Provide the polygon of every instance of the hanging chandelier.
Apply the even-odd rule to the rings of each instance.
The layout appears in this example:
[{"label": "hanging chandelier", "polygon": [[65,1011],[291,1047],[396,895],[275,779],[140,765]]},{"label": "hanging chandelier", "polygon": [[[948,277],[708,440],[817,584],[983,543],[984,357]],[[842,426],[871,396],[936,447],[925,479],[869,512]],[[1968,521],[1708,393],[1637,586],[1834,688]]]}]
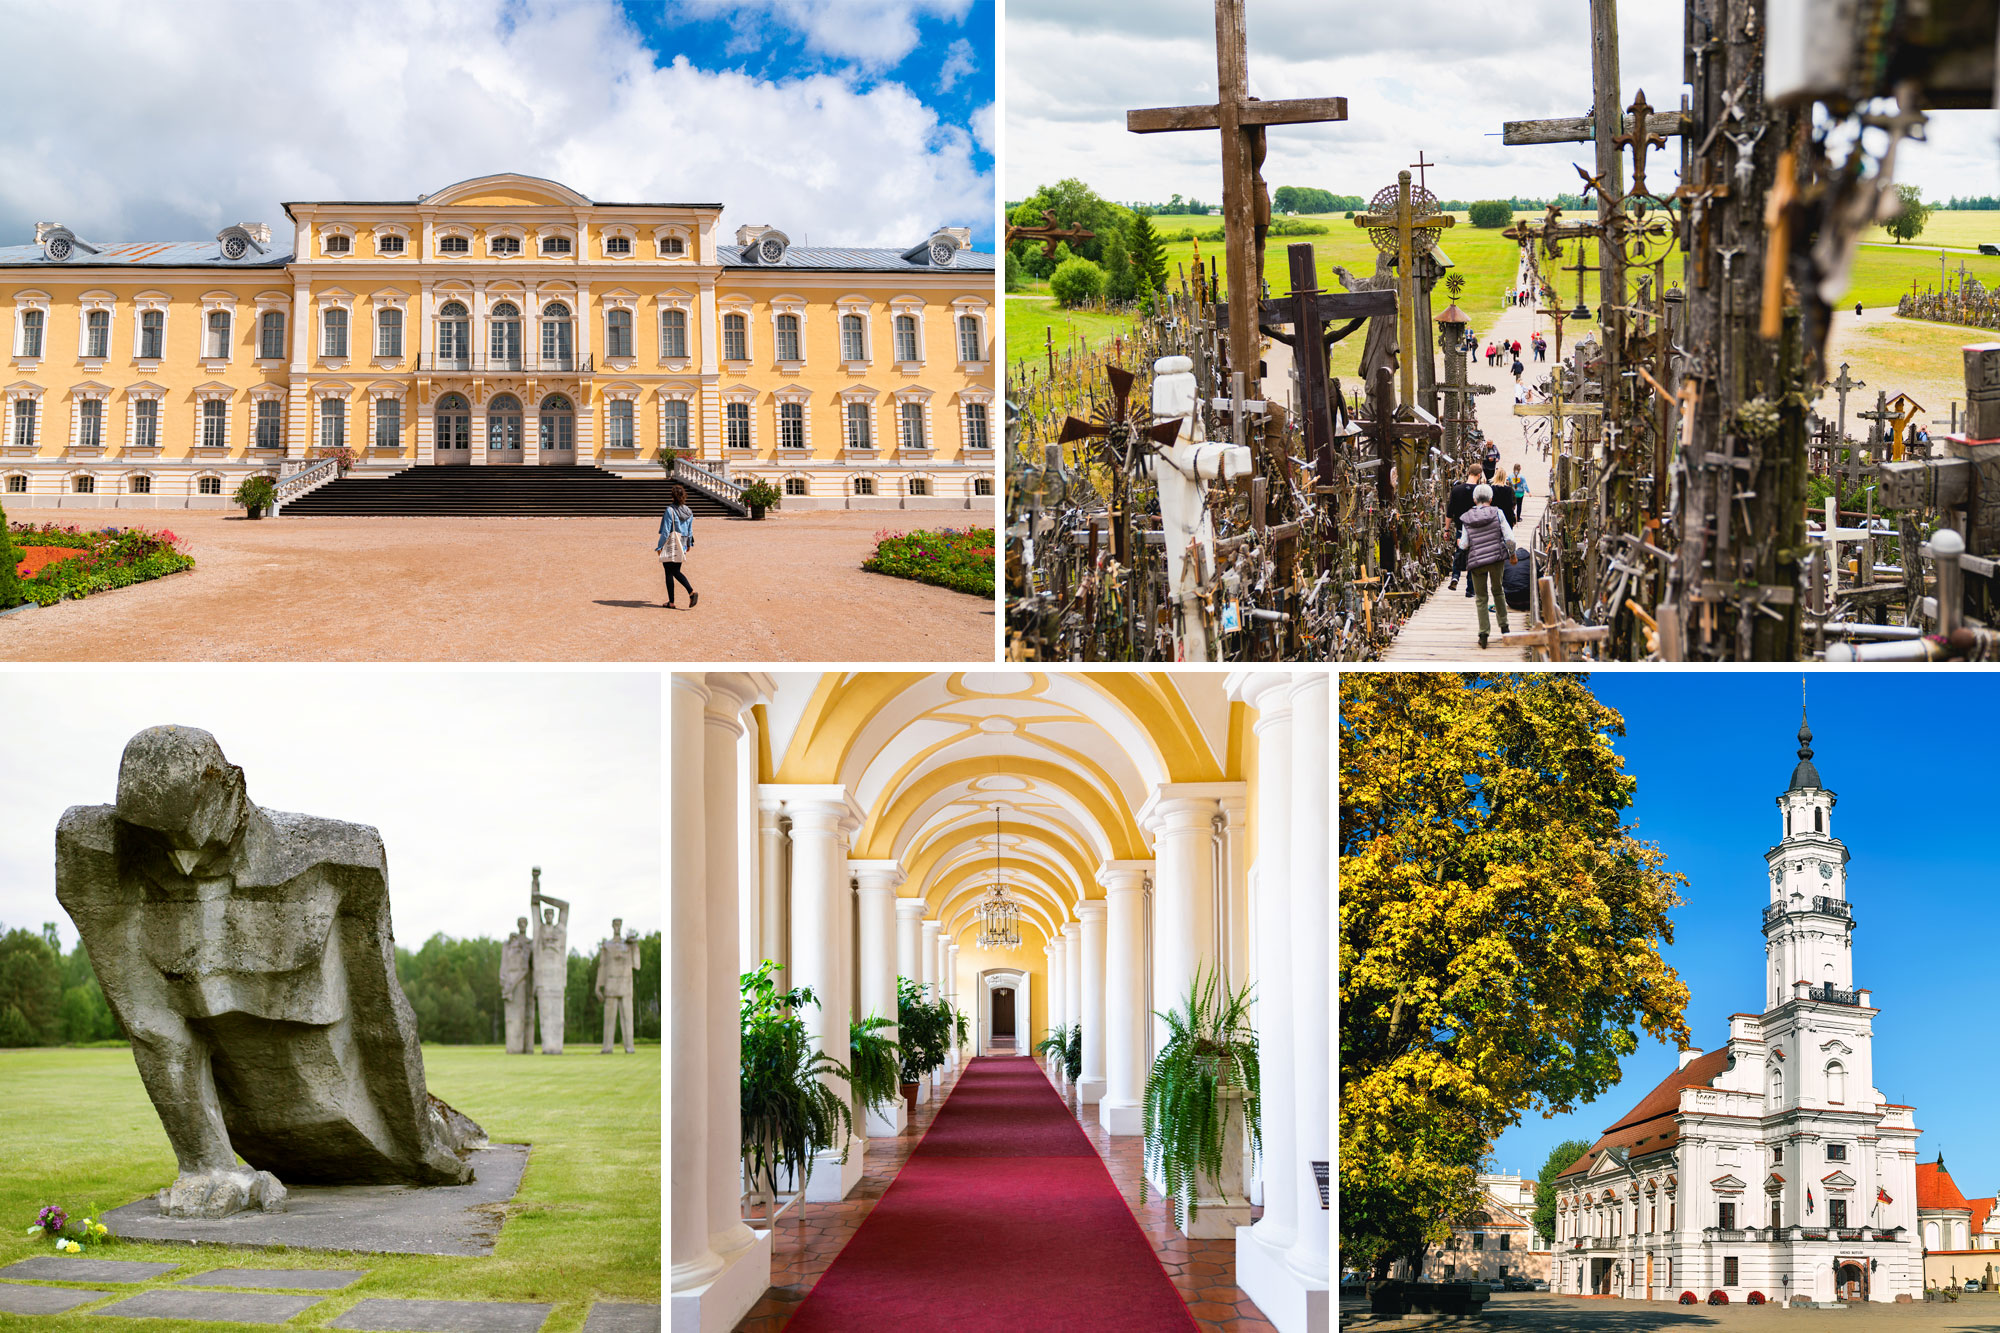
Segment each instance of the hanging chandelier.
[{"label": "hanging chandelier", "polygon": [[1020,947],[1019,920],[1019,906],[1007,895],[1001,880],[1000,808],[995,805],[995,873],[992,887],[977,908],[981,927],[978,942],[980,947],[990,949],[1012,949]]}]

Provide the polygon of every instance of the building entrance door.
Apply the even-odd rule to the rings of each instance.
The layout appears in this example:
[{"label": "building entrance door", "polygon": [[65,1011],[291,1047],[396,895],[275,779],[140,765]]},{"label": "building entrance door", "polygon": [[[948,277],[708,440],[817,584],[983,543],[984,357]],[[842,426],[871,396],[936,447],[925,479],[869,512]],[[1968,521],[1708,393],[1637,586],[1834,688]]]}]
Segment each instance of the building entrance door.
[{"label": "building entrance door", "polygon": [[1607,1258],[1593,1258],[1591,1262],[1591,1277],[1590,1290],[1593,1294],[1602,1295],[1612,1294],[1611,1276],[1612,1260]]},{"label": "building entrance door", "polygon": [[561,394],[552,394],[542,401],[539,416],[539,462],[543,465],[571,465],[575,463],[574,412],[570,401]]},{"label": "building entrance door", "polygon": [[1855,1263],[1841,1263],[1837,1270],[1837,1298],[1843,1301],[1860,1301],[1864,1299],[1862,1267]]},{"label": "building entrance door", "polygon": [[470,412],[468,402],[459,394],[448,394],[438,402],[434,422],[434,462],[439,465],[470,465]]},{"label": "building entrance door", "polygon": [[1004,988],[994,991],[992,1012],[993,1034],[996,1039],[1003,1038],[1011,1040],[1015,1035],[1014,1002],[1014,991]]},{"label": "building entrance door", "polygon": [[523,460],[522,444],[523,419],[520,401],[511,395],[503,394],[495,397],[488,409],[487,462],[491,465],[520,465]]},{"label": "building entrance door", "polygon": [[1649,1301],[1655,1298],[1654,1287],[1654,1256],[1649,1252],[1646,1257],[1646,1297]]}]

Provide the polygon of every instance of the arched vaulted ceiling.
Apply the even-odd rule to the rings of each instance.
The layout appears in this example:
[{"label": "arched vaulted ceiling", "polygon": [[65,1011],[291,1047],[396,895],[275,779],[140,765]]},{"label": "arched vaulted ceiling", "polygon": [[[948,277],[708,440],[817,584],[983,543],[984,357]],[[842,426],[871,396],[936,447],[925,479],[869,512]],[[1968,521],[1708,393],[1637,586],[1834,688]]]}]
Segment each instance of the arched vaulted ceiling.
[{"label": "arched vaulted ceiling", "polygon": [[1077,902],[1103,894],[1095,875],[1105,861],[1151,858],[1150,840],[1135,816],[1160,783],[1211,782],[1240,777],[1243,707],[1227,702],[1220,674],[983,672],[953,673],[864,672],[777,676],[778,693],[762,710],[765,750],[759,760],[764,782],[843,785],[866,815],[851,849],[855,859],[899,861],[907,877],[901,894],[921,898],[951,937],[977,932],[975,906],[994,882],[998,843],[998,877],[1023,907],[1024,943],[1036,948],[1073,916]]}]

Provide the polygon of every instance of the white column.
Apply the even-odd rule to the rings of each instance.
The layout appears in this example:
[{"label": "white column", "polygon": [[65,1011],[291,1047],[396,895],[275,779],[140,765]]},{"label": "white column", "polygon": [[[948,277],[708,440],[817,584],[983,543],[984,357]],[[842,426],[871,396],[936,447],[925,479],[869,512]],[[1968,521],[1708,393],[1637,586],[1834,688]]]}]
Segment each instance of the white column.
[{"label": "white column", "polygon": [[782,821],[782,801],[759,794],[757,801],[759,844],[759,961],[767,959],[784,966],[788,957],[786,921],[787,889],[785,873],[786,839]]},{"label": "white column", "polygon": [[[1155,854],[1154,981],[1151,1009],[1159,1014],[1184,1006],[1197,968],[1212,969],[1214,962],[1213,904],[1214,900],[1213,820],[1219,808],[1211,789],[1190,784],[1162,784],[1140,813],[1143,824],[1153,833]],[[1169,1034],[1164,1019],[1154,1018],[1154,1050],[1164,1047]]]},{"label": "white column", "polygon": [[[708,691],[704,751],[706,920],[705,983],[708,1040],[707,1065],[710,1245],[725,1261],[753,1242],[753,1233],[740,1219],[741,1176],[739,1095],[741,1072],[738,974],[740,880],[738,861],[740,808],[737,763],[744,730],[742,715],[761,694],[758,678],[745,673],[710,673],[704,679]],[[691,974],[676,973],[681,993],[690,991]],[[768,1286],[768,1253],[764,1265]]]},{"label": "white column", "polygon": [[1321,1205],[1312,1162],[1331,1160],[1330,1027],[1332,966],[1329,945],[1332,870],[1329,822],[1331,726],[1328,672],[1294,672],[1290,875],[1292,884],[1290,945],[1294,1027],[1294,1098],[1298,1152],[1294,1175],[1297,1235],[1287,1259],[1299,1282],[1316,1296],[1319,1314],[1310,1329],[1330,1328],[1327,1310],[1330,1257],[1330,1212]]},{"label": "white column", "polygon": [[931,988],[931,995],[935,997],[939,974],[938,960],[939,955],[938,942],[942,922],[926,918],[922,923],[922,943],[921,964],[923,971],[918,980]]},{"label": "white column", "polygon": [[[1085,1018],[1082,1000],[1082,954],[1081,925],[1076,922],[1067,922],[1063,925],[1065,1008],[1072,1026],[1081,1026]],[[1067,1064],[1064,1068],[1067,1077]]]},{"label": "white column", "polygon": [[1107,1014],[1105,990],[1106,968],[1106,904],[1100,900],[1088,900],[1077,904],[1076,911],[1080,918],[1082,1006],[1083,1029],[1081,1075],[1078,1087],[1079,1103],[1088,1105],[1102,1102],[1106,1088],[1105,1061],[1105,1033]]},{"label": "white column", "polygon": [[[896,976],[920,982],[923,950],[922,939],[923,916],[927,906],[921,898],[898,898],[894,904],[896,919]],[[917,1104],[923,1104],[929,1100],[929,1082],[921,1079],[917,1085]]]},{"label": "white column", "polygon": [[[670,1279],[676,1309],[723,1270],[722,1260],[711,1248],[708,1201],[708,1088],[710,1073],[705,1060],[708,1037],[704,988],[696,987],[682,1001],[669,1005],[667,1035],[671,1073],[671,1220]],[[706,911],[705,804],[703,796],[706,691],[697,675],[677,673],[670,675],[670,959],[676,977],[705,977]]]},{"label": "white column", "polygon": [[[859,882],[860,947],[858,960],[862,1016],[881,1015],[894,1023],[898,1015],[895,962],[897,889],[905,877],[900,864],[892,860],[850,862]],[[907,1123],[907,1107],[900,1094],[888,1108],[871,1108],[866,1115],[870,1135],[894,1136],[902,1133]],[[895,1039],[895,1027],[882,1030],[885,1036]]]},{"label": "white column", "polygon": [[[817,1037],[820,1048],[844,1064],[849,1051],[849,1004],[843,956],[852,914],[842,839],[843,826],[856,821],[843,788],[829,787],[791,788],[785,807],[791,819],[793,844],[791,970],[787,985],[812,988],[822,1003],[804,1014],[810,1034]],[[846,1196],[862,1175],[862,1153],[848,1150],[845,1165],[839,1160],[848,1144],[835,1144],[817,1156],[806,1196],[812,1202],[838,1201]],[[828,1075],[826,1085],[843,1099],[850,1094],[846,1084]]]},{"label": "white column", "polygon": [[[1065,956],[1066,940],[1059,932],[1051,939],[1048,949],[1049,968],[1046,988],[1049,1012],[1048,1027],[1052,1030],[1059,1027],[1066,1027],[1073,1021],[1066,1008],[1067,989]],[[1062,1061],[1053,1057],[1047,1057],[1046,1062],[1059,1085],[1062,1080]]]},{"label": "white column", "polygon": [[[957,967],[960,947],[955,940],[947,940],[944,945],[943,956],[943,978],[946,1000],[955,1010],[958,1006],[958,990]],[[955,1017],[949,1059],[950,1065],[955,1068],[961,1063],[962,1056],[956,1042]]]},{"label": "white column", "polygon": [[1142,1096],[1146,1076],[1144,1027],[1149,1001],[1142,988],[1142,960],[1144,933],[1144,884],[1152,863],[1134,860],[1109,862],[1098,871],[1098,882],[1105,890],[1106,923],[1104,1052],[1106,1085],[1098,1112],[1099,1123],[1113,1135],[1138,1135],[1142,1128]]}]

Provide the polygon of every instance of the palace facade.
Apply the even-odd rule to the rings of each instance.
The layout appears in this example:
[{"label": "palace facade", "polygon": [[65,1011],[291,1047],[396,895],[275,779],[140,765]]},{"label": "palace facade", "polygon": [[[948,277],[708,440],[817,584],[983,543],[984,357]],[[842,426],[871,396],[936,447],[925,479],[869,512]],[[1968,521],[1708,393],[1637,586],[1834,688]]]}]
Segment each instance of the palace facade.
[{"label": "palace facade", "polygon": [[718,204],[595,202],[553,181],[504,174],[466,181],[412,201],[287,203],[289,238],[258,224],[226,227],[212,241],[98,243],[55,223],[38,224],[35,244],[0,247],[0,306],[12,338],[0,442],[0,503],[94,507],[222,506],[244,477],[296,472],[318,458],[344,454],[352,476],[382,476],[413,467],[593,464],[625,476],[659,478],[667,449],[731,483],[767,478],[793,507],[953,507],[989,504],[995,431],[994,256],[971,250],[969,230],[949,227],[891,249],[803,247],[772,226],[743,227],[724,245]]}]

